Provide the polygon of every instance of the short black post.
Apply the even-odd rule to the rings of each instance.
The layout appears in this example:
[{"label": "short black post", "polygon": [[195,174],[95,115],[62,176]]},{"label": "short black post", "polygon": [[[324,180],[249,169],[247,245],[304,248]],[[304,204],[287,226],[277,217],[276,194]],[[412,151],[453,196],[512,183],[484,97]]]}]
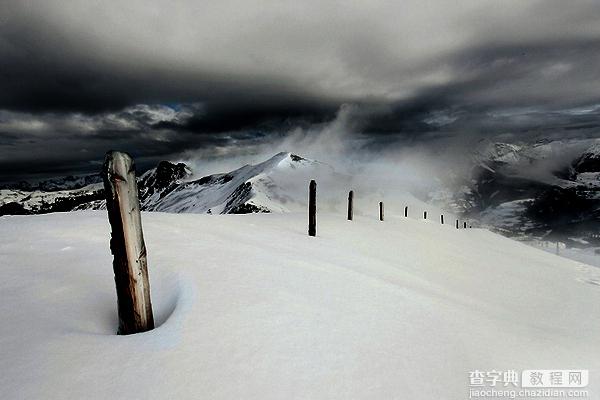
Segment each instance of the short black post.
[{"label": "short black post", "polygon": [[459,229],[459,221],[457,218],[456,223],[456,229]]},{"label": "short black post", "polygon": [[309,186],[309,223],[308,232],[309,236],[316,236],[316,184],[315,180],[311,180]]},{"label": "short black post", "polygon": [[427,219],[427,211],[424,211],[423,218],[426,219]]},{"label": "short black post", "polygon": [[463,224],[463,228],[466,229],[467,227],[467,222],[464,222]]},{"label": "short black post", "polygon": [[444,224],[444,216],[443,213],[440,217],[441,224]]},{"label": "short black post", "polygon": [[384,206],[383,202],[379,202],[379,217],[380,221],[384,221]]},{"label": "short black post", "polygon": [[351,221],[353,220],[353,195],[355,193],[351,190],[348,195],[348,202],[347,219]]},{"label": "short black post", "polygon": [[404,212],[404,216],[407,217],[408,217],[408,206],[405,206]]}]

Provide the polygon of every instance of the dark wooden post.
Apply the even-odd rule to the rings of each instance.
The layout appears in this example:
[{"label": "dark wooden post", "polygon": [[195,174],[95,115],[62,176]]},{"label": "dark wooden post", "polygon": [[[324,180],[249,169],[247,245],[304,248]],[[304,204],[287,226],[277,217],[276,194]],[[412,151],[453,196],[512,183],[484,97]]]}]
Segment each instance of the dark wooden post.
[{"label": "dark wooden post", "polygon": [[380,221],[384,221],[384,206],[383,202],[379,202],[379,217]]},{"label": "dark wooden post", "polygon": [[119,323],[118,334],[124,335],[147,331],[154,328],[154,322],[151,301],[147,265],[146,251],[143,236],[134,162],[128,154],[111,150],[106,155],[102,173],[107,204],[108,216],[111,227],[111,236],[110,247],[114,257],[113,264],[117,296]]},{"label": "dark wooden post", "polygon": [[308,232],[309,236],[316,236],[316,181],[311,179],[309,186],[309,223]]},{"label": "dark wooden post", "polygon": [[444,216],[443,213],[440,217],[441,224],[444,224]]},{"label": "dark wooden post", "polygon": [[405,206],[404,212],[404,216],[407,217],[408,217],[408,206]]},{"label": "dark wooden post", "polygon": [[423,219],[427,219],[427,211],[424,211],[423,217],[425,218]]},{"label": "dark wooden post", "polygon": [[459,229],[459,221],[457,218],[456,223],[456,229]]},{"label": "dark wooden post", "polygon": [[348,195],[348,202],[347,219],[351,221],[352,219],[353,221],[353,194],[355,193],[351,190]]},{"label": "dark wooden post", "polygon": [[467,227],[467,222],[463,222],[463,228],[466,229]]}]

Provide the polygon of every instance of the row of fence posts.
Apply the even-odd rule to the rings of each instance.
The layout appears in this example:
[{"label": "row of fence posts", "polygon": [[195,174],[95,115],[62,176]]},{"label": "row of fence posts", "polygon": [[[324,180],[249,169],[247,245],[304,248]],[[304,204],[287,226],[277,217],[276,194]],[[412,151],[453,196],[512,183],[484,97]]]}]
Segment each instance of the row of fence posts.
[{"label": "row of fence posts", "polygon": [[[317,209],[316,204],[316,190],[317,186],[315,180],[311,180],[309,184],[309,212],[308,235],[311,236],[316,236],[316,213]],[[347,219],[352,222],[354,215],[354,190],[349,190],[348,196]],[[379,220],[384,222],[384,203],[379,201]],[[408,206],[405,206],[404,211],[404,217],[408,218]],[[444,225],[444,215],[440,214],[440,223]],[[427,211],[423,211],[423,219],[427,220]],[[456,229],[459,229],[459,220],[456,218]],[[467,223],[466,220],[463,224],[463,228],[467,229]],[[470,224],[468,227],[473,228]]]},{"label": "row of fence posts", "polygon": [[[538,246],[548,248],[550,243],[554,243],[555,242],[543,241],[539,241],[538,239],[537,244]],[[563,242],[556,241],[555,243],[556,249],[555,251],[556,255],[560,255],[560,247],[562,243]],[[594,237],[594,235],[591,236]],[[566,249],[566,244],[565,247]]]},{"label": "row of fence posts", "polygon": [[[142,332],[154,329],[154,320],[150,295],[146,249],[143,235],[134,160],[126,153],[110,150],[106,155],[102,170],[109,223],[111,227],[110,249],[113,255],[113,267],[115,279],[119,325],[117,333],[123,335]],[[311,180],[309,186],[309,236],[316,236],[317,221],[316,214],[316,182]],[[348,220],[353,220],[354,191],[350,191],[348,197]],[[379,220],[384,221],[384,203],[379,201]],[[404,214],[408,218],[408,207],[405,207]],[[456,220],[456,227],[460,226]],[[424,218],[428,216],[425,211]]]}]

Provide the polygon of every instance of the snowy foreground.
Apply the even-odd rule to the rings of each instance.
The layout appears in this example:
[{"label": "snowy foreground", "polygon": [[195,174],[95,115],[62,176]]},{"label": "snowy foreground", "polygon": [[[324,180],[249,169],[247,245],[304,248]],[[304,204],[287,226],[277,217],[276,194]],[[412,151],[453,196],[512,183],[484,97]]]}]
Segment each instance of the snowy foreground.
[{"label": "snowy foreground", "polygon": [[383,223],[364,215],[349,223],[342,215],[319,215],[318,238],[307,237],[305,214],[210,215],[146,213],[142,214],[148,253],[151,292],[158,328],[148,333],[117,337],[116,299],[108,241],[109,229],[105,211],[0,218],[0,399],[351,399],[468,399],[470,370],[590,369],[589,399],[600,399],[600,270],[547,253],[480,229],[459,230],[430,221],[391,217]]}]

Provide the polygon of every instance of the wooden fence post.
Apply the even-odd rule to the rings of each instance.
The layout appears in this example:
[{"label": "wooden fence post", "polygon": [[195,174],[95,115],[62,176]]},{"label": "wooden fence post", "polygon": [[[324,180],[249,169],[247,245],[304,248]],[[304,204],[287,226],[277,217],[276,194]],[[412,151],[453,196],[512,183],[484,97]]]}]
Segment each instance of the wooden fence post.
[{"label": "wooden fence post", "polygon": [[355,193],[351,190],[348,195],[348,202],[347,219],[351,221],[353,220],[353,195]]},{"label": "wooden fence post", "polygon": [[384,204],[383,202],[379,202],[379,217],[380,221],[384,221]]},{"label": "wooden fence post", "polygon": [[147,331],[154,328],[154,322],[151,301],[147,265],[146,251],[143,236],[134,161],[128,154],[111,150],[106,155],[102,173],[103,177],[109,222],[111,226],[111,238],[110,245],[113,256],[113,265],[117,296],[119,323],[118,334],[124,335]]},{"label": "wooden fence post", "polygon": [[459,229],[459,221],[457,218],[456,223],[456,229]]},{"label": "wooden fence post", "polygon": [[311,179],[309,186],[309,223],[308,232],[309,236],[316,236],[316,181]]},{"label": "wooden fence post", "polygon": [[427,211],[424,211],[424,212],[423,216],[426,221],[427,218]]},{"label": "wooden fence post", "polygon": [[467,222],[463,222],[463,228],[466,229],[467,227]]},{"label": "wooden fence post", "polygon": [[442,224],[444,224],[444,217],[443,213],[440,217],[441,223]]},{"label": "wooden fence post", "polygon": [[407,217],[408,217],[408,206],[405,206],[404,212],[404,216]]}]

